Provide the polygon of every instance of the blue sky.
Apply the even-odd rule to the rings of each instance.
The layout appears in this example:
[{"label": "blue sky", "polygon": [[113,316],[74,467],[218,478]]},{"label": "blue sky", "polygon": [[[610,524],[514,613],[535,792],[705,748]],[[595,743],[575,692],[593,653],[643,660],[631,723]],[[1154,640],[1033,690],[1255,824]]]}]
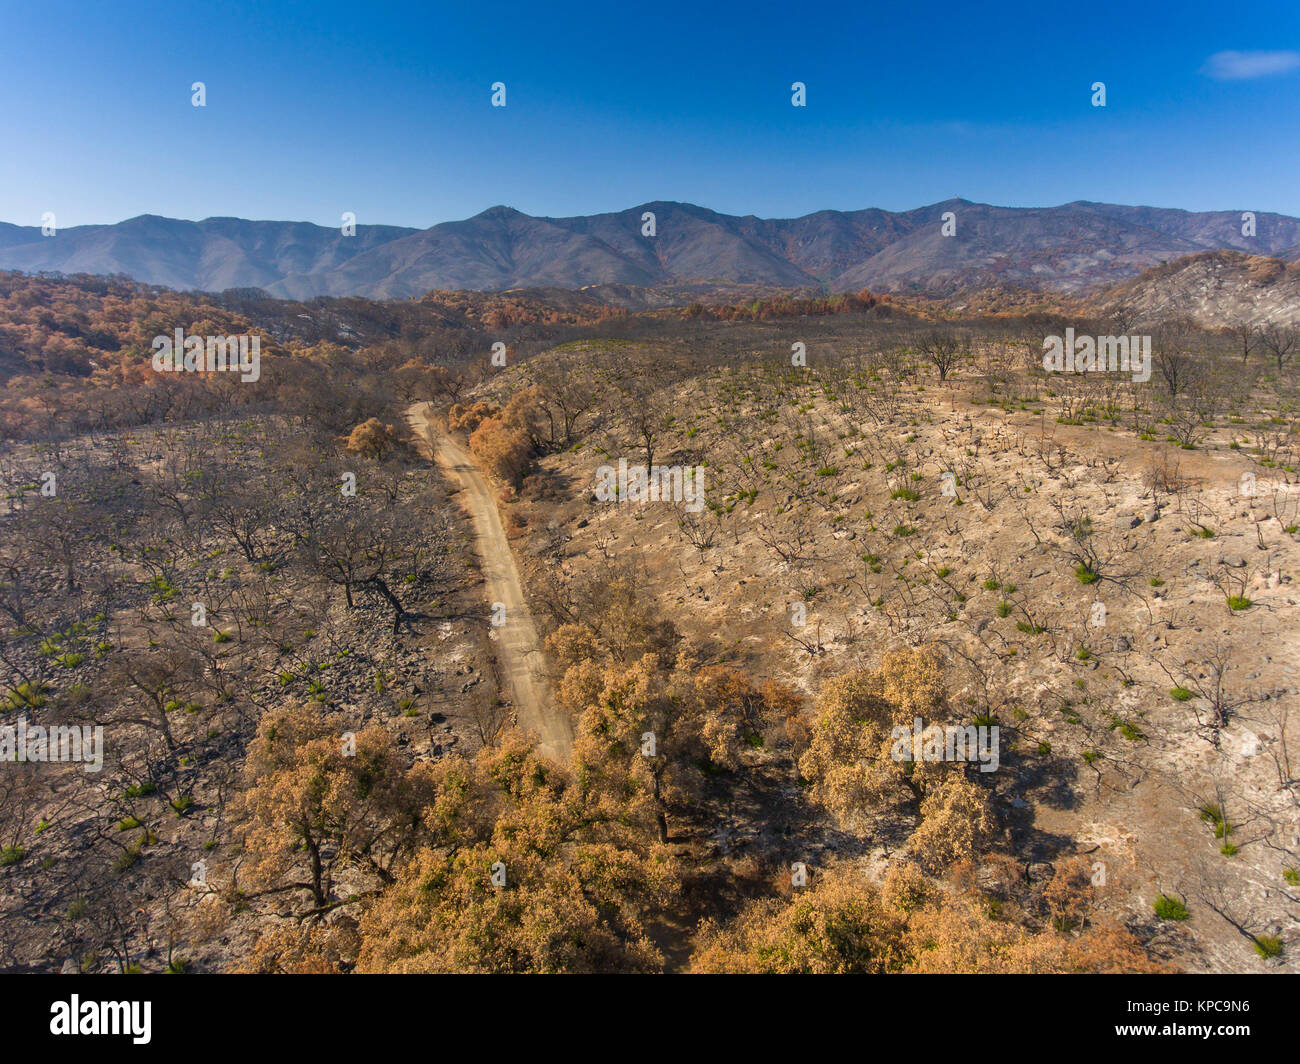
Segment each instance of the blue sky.
[{"label": "blue sky", "polygon": [[[344,210],[362,222],[427,226],[500,204],[552,216],[617,210],[655,199],[691,201],[728,213],[786,217],[826,208],[906,209],[954,197],[1014,206],[1050,205],[1080,199],[1201,209],[1300,212],[1300,3],[1216,2],[943,3],[517,3],[495,0],[442,4],[65,2],[0,0],[6,61],[0,68],[0,220],[32,225],[52,209],[61,227],[152,213],[194,219],[215,215],[304,220],[335,226]],[[1090,106],[1092,82],[1107,83],[1107,108]],[[792,82],[807,84],[807,108],[790,106]],[[207,83],[207,107],[190,106],[193,81]],[[489,106],[494,81],[507,84],[507,107]]]}]

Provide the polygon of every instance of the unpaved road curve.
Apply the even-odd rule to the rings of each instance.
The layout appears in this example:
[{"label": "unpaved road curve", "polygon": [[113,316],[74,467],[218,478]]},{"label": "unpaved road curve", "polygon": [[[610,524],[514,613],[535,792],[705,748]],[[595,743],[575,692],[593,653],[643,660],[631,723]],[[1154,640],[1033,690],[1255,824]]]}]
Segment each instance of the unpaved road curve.
[{"label": "unpaved road curve", "polygon": [[406,414],[418,439],[428,444],[427,456],[435,460],[461,489],[460,500],[472,520],[481,568],[486,582],[489,603],[502,603],[505,607],[505,626],[493,629],[499,665],[522,729],[536,733],[540,750],[549,757],[567,761],[574,737],[568,715],[556,704],[537,630],[527,607],[513,554],[501,523],[494,492],[469,455],[442,431],[432,418],[429,404],[416,404]]}]

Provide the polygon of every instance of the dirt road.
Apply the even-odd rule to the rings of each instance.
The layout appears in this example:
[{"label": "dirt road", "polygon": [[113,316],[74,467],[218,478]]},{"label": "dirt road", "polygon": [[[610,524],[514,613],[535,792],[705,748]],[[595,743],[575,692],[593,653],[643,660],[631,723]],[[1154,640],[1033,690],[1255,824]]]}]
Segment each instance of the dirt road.
[{"label": "dirt road", "polygon": [[461,488],[460,501],[472,519],[481,568],[485,578],[489,609],[496,603],[505,605],[504,625],[492,628],[499,667],[521,727],[537,734],[539,750],[551,757],[566,761],[573,741],[572,727],[566,713],[556,704],[537,630],[527,607],[513,554],[501,523],[494,491],[468,454],[443,432],[432,419],[429,404],[418,404],[409,409],[407,417],[418,437],[428,445],[428,455],[446,471],[454,484]]}]

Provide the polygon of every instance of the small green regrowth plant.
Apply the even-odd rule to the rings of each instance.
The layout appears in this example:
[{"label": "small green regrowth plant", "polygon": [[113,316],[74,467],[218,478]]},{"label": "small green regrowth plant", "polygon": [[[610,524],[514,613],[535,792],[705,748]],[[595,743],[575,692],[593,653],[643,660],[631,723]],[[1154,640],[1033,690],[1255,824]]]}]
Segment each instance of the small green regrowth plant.
[{"label": "small green regrowth plant", "polygon": [[1280,956],[1283,951],[1283,942],[1278,936],[1266,935],[1253,937],[1253,946],[1257,954],[1264,959]]},{"label": "small green regrowth plant", "polygon": [[1189,918],[1190,914],[1183,902],[1162,893],[1156,899],[1154,905],[1155,915],[1162,920],[1182,921]]}]

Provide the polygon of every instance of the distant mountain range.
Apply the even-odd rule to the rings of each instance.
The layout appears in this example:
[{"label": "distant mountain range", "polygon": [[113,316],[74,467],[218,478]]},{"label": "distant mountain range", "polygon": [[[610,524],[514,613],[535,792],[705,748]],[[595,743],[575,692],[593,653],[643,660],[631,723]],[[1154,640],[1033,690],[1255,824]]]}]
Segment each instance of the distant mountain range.
[{"label": "distant mountain range", "polygon": [[[729,216],[689,204],[656,201],[615,213],[567,218],[533,217],[507,207],[494,207],[466,220],[439,224],[427,229],[358,225],[354,236],[310,223],[211,218],[196,222],[145,215],[115,224],[71,227],[44,238],[38,228],[0,223],[0,269],[127,275],[139,281],[184,290],[262,289],[275,296],[302,300],[320,295],[358,295],[380,299],[418,296],[434,288],[492,291],[531,287],[579,288],[594,285],[744,284],[943,295],[1000,285],[1024,286],[1081,295],[1128,278],[1151,266],[1208,250],[1234,250],[1293,261],[1300,258],[1300,219],[1264,212],[1255,216],[1256,236],[1243,236],[1241,211],[1200,212],[1082,202],[1047,208],[1003,208],[956,199],[909,211],[822,211],[793,220]],[[642,236],[643,214],[654,213],[656,236]],[[955,236],[942,236],[943,215],[955,215]]]}]

